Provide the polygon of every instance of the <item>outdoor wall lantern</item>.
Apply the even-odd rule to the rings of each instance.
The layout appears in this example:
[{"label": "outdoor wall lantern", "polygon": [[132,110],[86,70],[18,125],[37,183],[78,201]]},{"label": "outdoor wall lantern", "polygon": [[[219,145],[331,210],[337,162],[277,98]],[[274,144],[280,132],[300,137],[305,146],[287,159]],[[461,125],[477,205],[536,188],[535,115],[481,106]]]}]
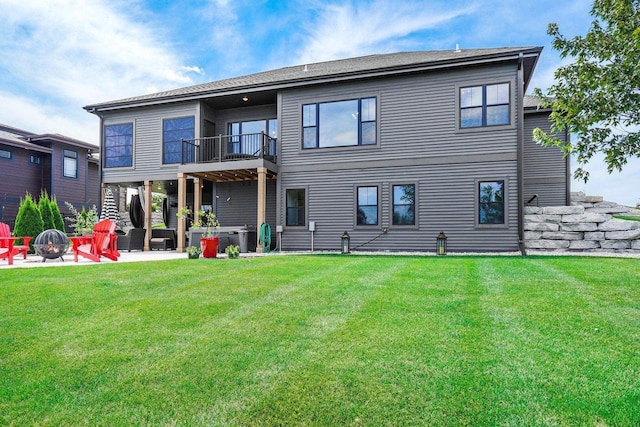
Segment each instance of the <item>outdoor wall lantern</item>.
[{"label": "outdoor wall lantern", "polygon": [[350,253],[350,237],[346,230],[343,235],[341,237],[341,252],[342,254],[346,254]]},{"label": "outdoor wall lantern", "polygon": [[436,254],[439,255],[446,255],[447,249],[447,236],[443,233],[445,232],[440,232],[436,238]]}]

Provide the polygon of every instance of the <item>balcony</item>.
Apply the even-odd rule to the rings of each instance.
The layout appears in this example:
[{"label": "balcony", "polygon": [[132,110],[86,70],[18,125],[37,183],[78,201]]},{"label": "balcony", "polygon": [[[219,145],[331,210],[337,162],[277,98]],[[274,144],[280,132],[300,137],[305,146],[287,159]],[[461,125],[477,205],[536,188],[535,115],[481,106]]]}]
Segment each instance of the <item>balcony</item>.
[{"label": "balcony", "polygon": [[186,140],[182,139],[182,165],[221,162],[232,162],[264,159],[276,164],[277,162],[277,140],[262,132],[261,133],[234,135],[223,135]]}]

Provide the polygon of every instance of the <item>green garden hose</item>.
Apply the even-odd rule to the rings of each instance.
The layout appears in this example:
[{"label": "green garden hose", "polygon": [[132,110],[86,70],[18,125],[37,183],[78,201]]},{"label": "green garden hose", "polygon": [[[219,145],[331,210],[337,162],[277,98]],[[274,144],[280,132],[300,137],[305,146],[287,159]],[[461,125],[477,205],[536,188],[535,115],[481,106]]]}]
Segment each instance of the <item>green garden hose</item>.
[{"label": "green garden hose", "polygon": [[262,248],[264,254],[270,251],[271,241],[271,226],[267,223],[263,223],[260,228],[259,237],[259,243]]}]

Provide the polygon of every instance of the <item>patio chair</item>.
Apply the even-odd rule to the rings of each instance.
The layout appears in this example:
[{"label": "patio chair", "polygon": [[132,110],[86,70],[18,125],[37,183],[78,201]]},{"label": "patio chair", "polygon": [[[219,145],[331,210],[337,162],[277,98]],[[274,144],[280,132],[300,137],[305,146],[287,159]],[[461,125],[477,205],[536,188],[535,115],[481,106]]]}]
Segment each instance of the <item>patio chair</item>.
[{"label": "patio chair", "polygon": [[[13,243],[9,246],[9,239],[4,239],[0,240],[0,248],[7,249],[6,251],[0,250],[0,259],[4,259],[9,257],[9,252],[11,252],[11,258],[21,253],[22,253],[25,260],[30,249],[29,244],[31,237],[24,236],[22,237],[17,237],[17,239],[13,239]],[[8,224],[0,222],[0,238],[8,238],[12,237],[12,233]],[[19,239],[23,239],[23,244],[19,245],[15,244],[15,240]],[[11,251],[8,250],[11,245]]]},{"label": "patio chair", "polygon": [[119,251],[127,250],[129,252],[132,250],[144,250],[144,241],[146,233],[146,229],[142,228],[131,228],[126,235],[119,235],[117,241],[117,246]]},{"label": "patio chair", "polygon": [[117,249],[117,234],[115,233],[116,223],[108,219],[105,219],[95,224],[92,236],[84,236],[70,237],[72,244],[72,250],[74,254],[74,261],[78,263],[78,256],[84,257],[96,262],[100,262],[102,256],[117,262],[120,255]]}]

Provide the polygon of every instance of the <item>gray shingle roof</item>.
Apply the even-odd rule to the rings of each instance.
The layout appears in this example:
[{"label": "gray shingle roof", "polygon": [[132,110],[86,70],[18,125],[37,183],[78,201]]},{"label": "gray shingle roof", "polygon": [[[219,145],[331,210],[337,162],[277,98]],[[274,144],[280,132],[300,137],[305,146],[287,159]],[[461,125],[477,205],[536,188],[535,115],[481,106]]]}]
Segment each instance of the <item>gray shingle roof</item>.
[{"label": "gray shingle roof", "polygon": [[505,47],[503,48],[403,52],[387,54],[379,54],[353,58],[293,66],[237,77],[156,93],[85,106],[88,111],[109,107],[128,106],[148,102],[157,102],[176,99],[219,94],[240,90],[267,88],[278,88],[303,84],[310,84],[332,78],[346,78],[376,74],[408,72],[422,68],[470,63],[479,60],[487,60],[516,55],[521,53],[539,55],[542,47]]}]

